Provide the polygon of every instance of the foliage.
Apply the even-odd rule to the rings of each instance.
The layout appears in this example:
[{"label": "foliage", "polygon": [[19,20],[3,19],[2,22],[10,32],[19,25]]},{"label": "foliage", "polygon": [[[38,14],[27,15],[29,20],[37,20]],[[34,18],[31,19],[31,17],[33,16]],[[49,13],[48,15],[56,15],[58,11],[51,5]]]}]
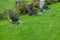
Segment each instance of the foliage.
[{"label": "foliage", "polygon": [[3,20],[8,18],[8,15],[5,13],[0,13],[0,20]]}]

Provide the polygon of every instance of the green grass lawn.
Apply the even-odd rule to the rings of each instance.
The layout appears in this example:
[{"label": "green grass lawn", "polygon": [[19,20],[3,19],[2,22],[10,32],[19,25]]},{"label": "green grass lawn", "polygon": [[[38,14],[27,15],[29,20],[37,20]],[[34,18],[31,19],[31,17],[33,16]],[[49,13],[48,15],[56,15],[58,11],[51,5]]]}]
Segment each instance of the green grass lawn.
[{"label": "green grass lawn", "polygon": [[11,9],[13,4],[14,7],[14,4],[15,0],[0,0],[0,12],[6,9],[6,8],[10,8]]},{"label": "green grass lawn", "polygon": [[[20,20],[24,22],[24,24],[19,24],[19,25],[12,24],[8,22],[7,20],[0,20],[0,40],[60,40],[60,3],[52,4],[52,5],[50,5],[50,6],[52,10],[51,10],[51,12],[42,12],[42,15],[41,16],[39,15],[39,16],[27,16],[27,15],[24,15],[20,17]],[[10,0],[10,1],[8,0],[5,1],[4,0],[0,0],[0,10],[2,8],[3,9],[5,7],[11,8],[14,3],[14,0]],[[9,1],[9,2],[8,2]]]}]

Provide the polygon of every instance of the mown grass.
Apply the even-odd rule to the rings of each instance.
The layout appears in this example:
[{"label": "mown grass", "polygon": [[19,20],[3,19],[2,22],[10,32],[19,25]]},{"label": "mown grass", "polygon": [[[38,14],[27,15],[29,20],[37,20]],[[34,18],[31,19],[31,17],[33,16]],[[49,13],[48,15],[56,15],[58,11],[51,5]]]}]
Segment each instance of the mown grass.
[{"label": "mown grass", "polygon": [[[49,6],[51,7],[52,10],[50,12],[42,12],[42,15],[39,15],[39,16],[28,16],[28,15],[23,15],[23,16],[20,16],[20,20],[25,23],[24,24],[19,24],[19,25],[12,24],[8,22],[8,20],[0,20],[0,40],[60,40],[60,3],[53,4]],[[10,3],[8,2],[8,4],[3,4],[2,2],[6,2],[9,1],[9,0],[5,1],[4,0],[0,0],[1,2],[0,4],[3,4],[3,5],[8,6],[8,9],[9,7],[11,8],[12,7],[12,3],[14,4],[14,0],[12,1],[12,0],[10,0]],[[3,8],[4,6],[0,8]],[[11,2],[13,2],[11,3]],[[10,3],[11,3],[11,4]],[[1,6],[1,5],[0,5]],[[11,6],[11,7],[10,6]]]},{"label": "mown grass", "polygon": [[15,0],[0,0],[0,13],[1,11],[4,12],[2,11],[8,8],[10,8],[11,9],[13,5],[14,7],[14,4]]}]

